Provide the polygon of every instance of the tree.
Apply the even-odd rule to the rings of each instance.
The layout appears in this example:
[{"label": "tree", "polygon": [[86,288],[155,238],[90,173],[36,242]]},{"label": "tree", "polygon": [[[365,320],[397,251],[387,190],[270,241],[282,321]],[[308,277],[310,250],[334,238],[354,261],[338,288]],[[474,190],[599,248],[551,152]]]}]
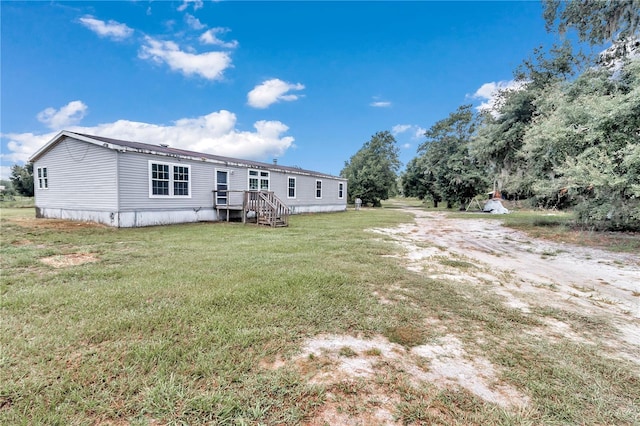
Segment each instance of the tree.
[{"label": "tree", "polygon": [[556,85],[545,97],[538,100],[538,116],[525,132],[522,154],[526,160],[526,170],[537,198],[560,207],[574,205],[580,222],[585,225],[615,230],[630,229],[640,229],[640,60],[633,60],[615,73],[603,68],[589,70],[573,81]]},{"label": "tree", "polygon": [[352,201],[359,197],[364,204],[371,204],[375,206],[380,206],[380,201],[386,199],[395,194],[397,186],[397,173],[401,164],[398,157],[399,150],[395,139],[389,131],[378,132],[355,154],[347,161],[340,175],[348,180],[348,199]]},{"label": "tree", "polygon": [[34,196],[33,164],[28,163],[24,166],[20,166],[16,164],[12,166],[10,179],[13,185],[13,188],[20,194],[26,196]]},{"label": "tree", "polygon": [[585,41],[592,45],[599,45],[606,41],[612,42],[618,39],[628,39],[636,36],[640,27],[640,0],[609,0],[605,1],[563,0],[545,0],[543,16],[546,22],[547,31],[563,34],[569,29],[575,29],[581,41]]},{"label": "tree", "polygon": [[525,173],[526,161],[522,154],[525,133],[538,114],[538,101],[545,96],[550,89],[575,73],[581,60],[579,56],[574,55],[569,42],[554,46],[547,52],[540,48],[534,50],[534,56],[524,61],[515,72],[516,79],[519,83],[516,88],[503,91],[499,96],[496,109],[483,115],[481,125],[471,144],[471,152],[487,169],[502,192],[518,198],[527,198],[533,195],[529,176]]},{"label": "tree", "polygon": [[422,200],[429,199],[434,203],[434,207],[438,208],[438,203],[442,201],[442,197],[436,186],[435,175],[427,167],[424,156],[419,156],[411,160],[408,164],[401,178],[401,186],[404,195],[408,197],[416,197]]},{"label": "tree", "polygon": [[[448,209],[452,207],[453,203],[460,203],[462,209],[474,197],[487,189],[490,185],[490,181],[487,177],[485,171],[471,154],[469,150],[469,144],[475,132],[477,121],[470,105],[465,105],[460,107],[447,118],[436,122],[430,129],[425,132],[426,141],[419,146],[418,151],[422,157],[422,161],[425,166],[423,177],[426,186],[424,192],[432,192],[446,201]],[[428,187],[433,183],[433,188]]]}]

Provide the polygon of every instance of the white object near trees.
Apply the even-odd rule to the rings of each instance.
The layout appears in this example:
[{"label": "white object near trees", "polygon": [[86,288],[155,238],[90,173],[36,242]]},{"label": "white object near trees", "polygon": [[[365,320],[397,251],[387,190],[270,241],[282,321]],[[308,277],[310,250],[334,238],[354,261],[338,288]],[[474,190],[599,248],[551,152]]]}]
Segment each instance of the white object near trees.
[{"label": "white object near trees", "polygon": [[508,214],[509,210],[505,208],[502,204],[499,199],[492,199],[488,201],[484,204],[483,211],[484,212],[495,214]]}]

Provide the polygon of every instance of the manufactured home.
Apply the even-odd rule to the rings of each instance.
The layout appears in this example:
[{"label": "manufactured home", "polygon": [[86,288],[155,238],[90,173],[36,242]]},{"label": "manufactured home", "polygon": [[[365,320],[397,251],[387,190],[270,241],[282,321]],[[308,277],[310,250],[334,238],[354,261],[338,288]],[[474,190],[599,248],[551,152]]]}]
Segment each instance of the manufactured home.
[{"label": "manufactured home", "polygon": [[36,216],[41,217],[97,222],[116,227],[134,227],[202,221],[239,220],[274,226],[286,225],[289,214],[345,211],[347,195],[346,179],[299,168],[225,157],[173,148],[167,145],[155,145],[62,131],[33,155],[29,161],[33,163]]}]

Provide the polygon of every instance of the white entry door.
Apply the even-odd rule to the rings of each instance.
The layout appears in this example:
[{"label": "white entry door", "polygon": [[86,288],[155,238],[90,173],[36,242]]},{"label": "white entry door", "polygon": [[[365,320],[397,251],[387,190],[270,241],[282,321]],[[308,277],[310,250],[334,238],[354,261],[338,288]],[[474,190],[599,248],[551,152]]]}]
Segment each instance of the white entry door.
[{"label": "white entry door", "polygon": [[228,172],[224,171],[216,170],[216,205],[228,205],[228,193],[225,191],[228,191]]}]

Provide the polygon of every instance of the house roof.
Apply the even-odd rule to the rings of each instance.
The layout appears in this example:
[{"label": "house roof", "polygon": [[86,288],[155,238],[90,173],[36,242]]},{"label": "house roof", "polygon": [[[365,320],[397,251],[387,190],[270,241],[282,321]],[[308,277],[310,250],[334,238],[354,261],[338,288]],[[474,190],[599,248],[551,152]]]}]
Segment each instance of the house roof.
[{"label": "house roof", "polygon": [[339,177],[327,174],[295,167],[234,158],[174,148],[167,145],[155,145],[139,142],[116,139],[99,136],[73,132],[65,130],[61,132],[36,152],[28,161],[32,162],[36,161],[50,149],[66,137],[70,137],[75,139],[121,152],[136,152],[161,156],[182,158],[199,161],[203,161],[233,166],[261,169],[267,169],[273,171],[280,171],[288,173],[315,176],[335,179],[339,179]]}]

